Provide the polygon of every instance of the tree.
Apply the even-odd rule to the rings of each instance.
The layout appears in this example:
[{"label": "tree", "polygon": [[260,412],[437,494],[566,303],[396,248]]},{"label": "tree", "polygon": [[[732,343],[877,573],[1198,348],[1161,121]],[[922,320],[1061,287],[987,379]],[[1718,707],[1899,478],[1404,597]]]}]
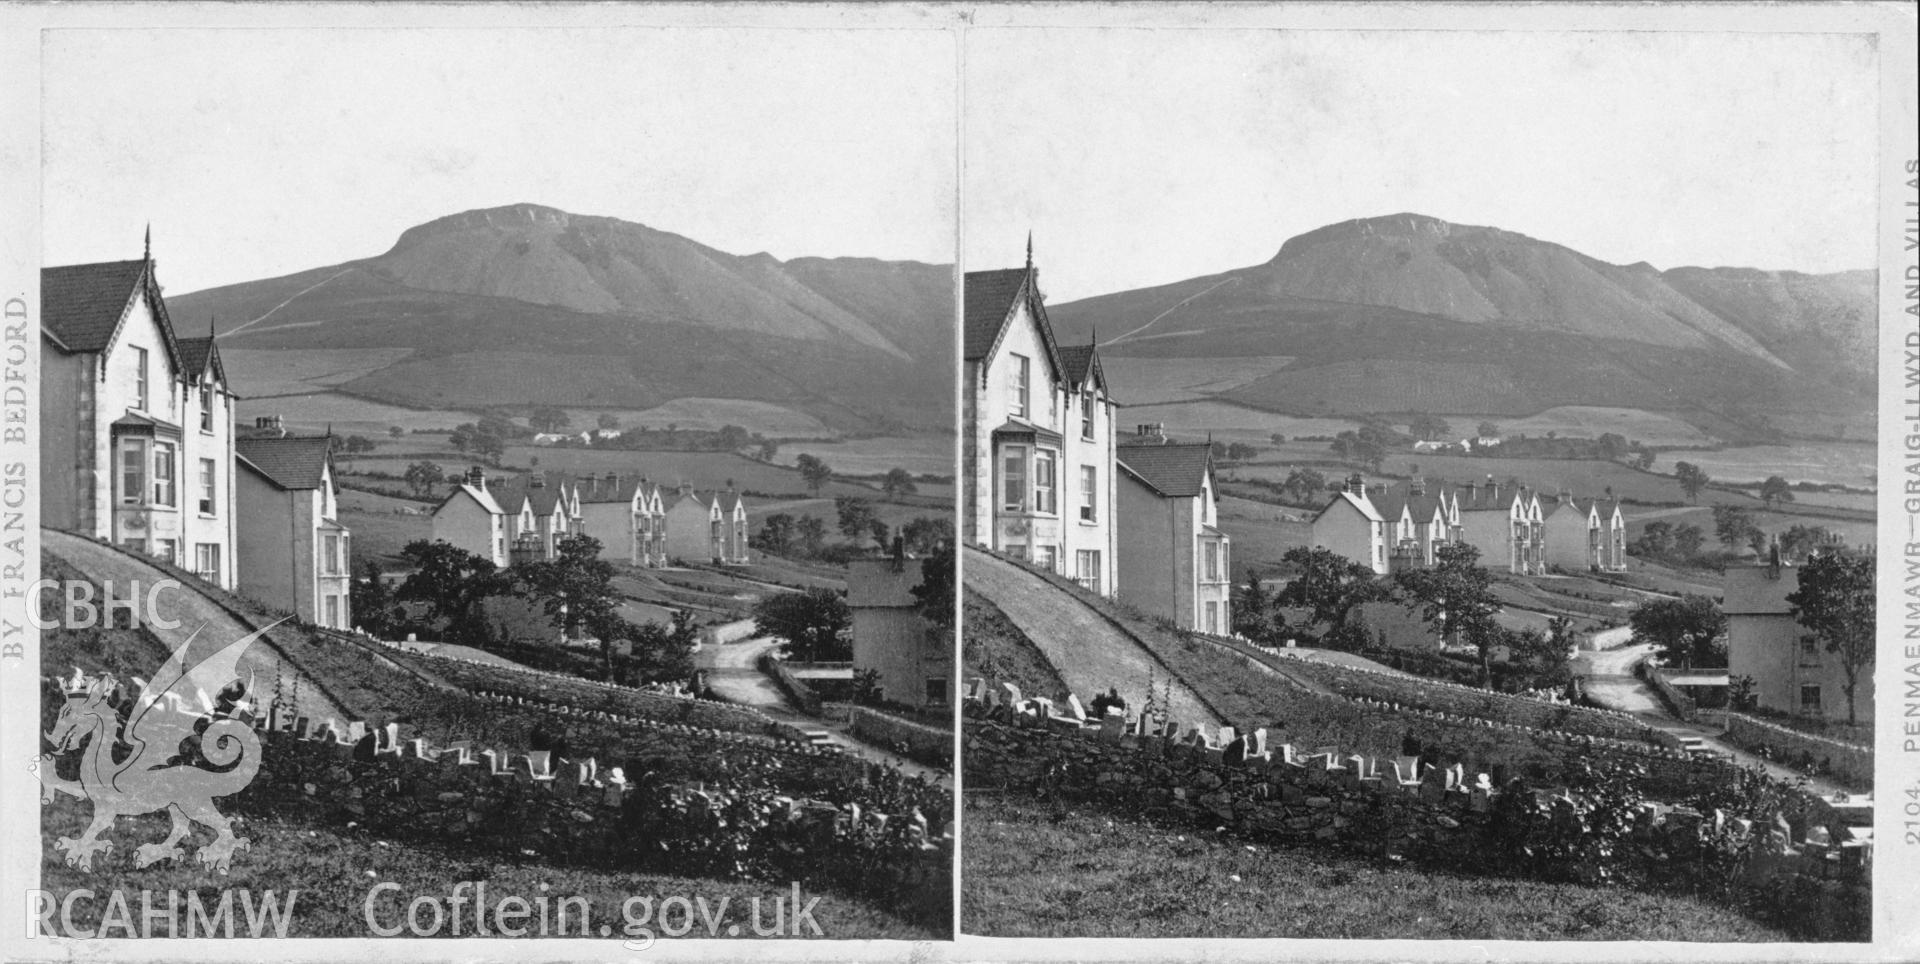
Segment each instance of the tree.
[{"label": "tree", "polygon": [[1232,631],[1236,634],[1257,642],[1270,642],[1273,632],[1273,615],[1270,595],[1266,590],[1257,575],[1250,572],[1244,586],[1236,590],[1231,601]]},{"label": "tree", "polygon": [[482,415],[476,427],[478,433],[492,435],[503,440],[510,439],[522,434],[520,429],[506,413],[498,411],[488,411]]},{"label": "tree", "polygon": [[1692,463],[1683,461],[1675,464],[1675,479],[1690,501],[1697,501],[1698,493],[1707,486],[1711,480],[1707,473]]},{"label": "tree", "polygon": [[551,406],[536,407],[529,418],[529,424],[538,431],[552,433],[566,427],[570,424],[570,418],[564,410]]},{"label": "tree", "polygon": [[1491,590],[1491,577],[1486,569],[1478,565],[1480,551],[1469,543],[1441,545],[1436,551],[1436,563],[1430,568],[1405,570],[1395,575],[1395,583],[1407,600],[1408,608],[1414,609],[1450,643],[1463,641],[1475,647],[1479,657],[1482,686],[1491,686],[1490,650],[1501,641],[1500,627],[1492,620],[1500,605]]},{"label": "tree", "polygon": [[797,548],[806,555],[817,555],[822,549],[826,534],[826,524],[819,516],[801,516],[795,523],[794,531]]},{"label": "tree", "polygon": [[1704,532],[1695,524],[1681,524],[1673,530],[1673,542],[1675,551],[1683,558],[1690,559],[1697,557],[1704,540]]},{"label": "tree", "polygon": [[771,594],[754,607],[753,613],[759,633],[788,640],[796,658],[808,662],[851,658],[850,644],[843,638],[850,625],[851,611],[841,594],[831,589],[818,588],[803,592],[786,592]]},{"label": "tree", "polygon": [[910,591],[916,600],[916,607],[922,617],[936,628],[950,631],[957,625],[954,548],[950,543],[943,545],[921,563],[921,581]]},{"label": "tree", "polygon": [[1226,443],[1215,441],[1209,442],[1209,450],[1210,454],[1214,460],[1219,461],[1225,460],[1228,456],[1228,448]]},{"label": "tree", "polygon": [[484,647],[490,640],[478,606],[481,600],[505,591],[507,584],[492,561],[456,547],[445,541],[418,540],[403,547],[402,556],[416,568],[394,595],[399,600],[427,603],[429,619],[443,623],[448,641]]},{"label": "tree", "polygon": [[900,534],[908,551],[920,555],[932,553],[942,546],[953,546],[955,531],[952,518],[944,516],[937,517],[919,516],[901,526]]},{"label": "tree", "polygon": [[890,525],[877,517],[869,522],[868,533],[876,545],[884,549],[889,545],[889,537],[892,531]]},{"label": "tree", "polygon": [[1656,453],[1651,450],[1646,449],[1642,449],[1639,454],[1636,461],[1637,466],[1643,471],[1650,470],[1655,462],[1656,457]]},{"label": "tree", "polygon": [[792,553],[796,532],[795,517],[787,513],[776,513],[766,517],[762,523],[761,529],[750,538],[750,545],[764,552],[785,556]]},{"label": "tree", "polygon": [[1351,430],[1340,432],[1329,447],[1341,460],[1360,464],[1367,467],[1374,472],[1378,472],[1386,456],[1386,449],[1376,436],[1367,435]]},{"label": "tree", "polygon": [[1792,561],[1798,561],[1825,544],[1832,540],[1832,535],[1824,526],[1800,524],[1796,523],[1780,534],[1778,540],[1783,558]]},{"label": "tree", "polygon": [[723,451],[734,451],[746,446],[751,439],[751,435],[744,427],[733,424],[728,424],[723,426],[718,430],[716,438],[716,447]]},{"label": "tree", "polygon": [[887,472],[882,481],[882,490],[889,498],[896,498],[917,493],[917,487],[912,478],[911,474],[903,468],[895,467]]},{"label": "tree", "polygon": [[1665,663],[1685,668],[1725,665],[1727,652],[1725,641],[1726,618],[1714,600],[1703,595],[1689,594],[1677,599],[1659,599],[1641,605],[1629,617],[1634,640],[1655,644],[1655,654]]},{"label": "tree", "polygon": [[397,440],[403,438],[406,432],[401,426],[395,425],[389,428],[388,433],[390,437]]},{"label": "tree", "polygon": [[628,639],[631,664],[640,682],[687,679],[694,674],[693,647],[700,634],[686,610],[676,610],[670,623],[664,626],[654,620],[637,625],[611,613],[593,630],[603,640]]},{"label": "tree", "polygon": [[472,450],[478,455],[497,466],[504,454],[505,443],[502,437],[497,435],[484,432],[473,437]]},{"label": "tree", "polygon": [[413,493],[419,495],[430,493],[433,485],[441,480],[444,476],[443,470],[436,464],[424,461],[419,461],[410,464],[404,472],[403,479]]},{"label": "tree", "polygon": [[758,447],[755,454],[758,459],[764,462],[771,462],[777,453],[779,448],[778,442],[768,439],[761,439],[758,443]]},{"label": "tree", "polygon": [[1286,440],[1286,435],[1279,433],[1274,433],[1269,436],[1271,444],[1278,446],[1285,444]]},{"label": "tree", "polygon": [[341,446],[344,451],[351,454],[373,451],[376,445],[372,440],[360,435],[349,435],[344,438]]},{"label": "tree", "polygon": [[[556,544],[553,558],[517,566],[513,573],[543,605],[548,615],[561,622],[563,633],[576,638],[582,629],[606,625],[606,619],[616,611],[620,596],[611,583],[615,571],[611,563],[600,558],[602,542],[590,536],[578,534],[560,539]],[[613,639],[603,635],[600,640],[604,675],[608,680],[613,676]]]},{"label": "tree", "polygon": [[1759,489],[1759,495],[1766,507],[1771,508],[1778,502],[1794,502],[1794,496],[1790,486],[1782,476],[1774,475],[1764,480]]},{"label": "tree", "polygon": [[614,414],[603,412],[597,415],[596,420],[596,425],[600,430],[607,431],[617,430],[619,427],[619,420]]},{"label": "tree", "polygon": [[803,453],[796,460],[796,466],[810,491],[816,495],[832,478],[832,469],[821,459],[809,453]]},{"label": "tree", "polygon": [[1281,560],[1297,573],[1272,599],[1272,604],[1279,607],[1311,610],[1313,623],[1331,630],[1344,625],[1353,609],[1362,603],[1384,598],[1387,587],[1375,579],[1371,569],[1322,547],[1295,547],[1284,554]]},{"label": "tree", "polygon": [[1673,549],[1673,530],[1671,524],[1663,520],[1656,520],[1648,523],[1634,545],[1639,554],[1649,556],[1664,556]]},{"label": "tree", "polygon": [[1609,461],[1618,459],[1628,451],[1628,440],[1616,433],[1604,433],[1597,439],[1597,447],[1601,457]]},{"label": "tree", "polygon": [[1716,538],[1731,551],[1748,542],[1751,533],[1758,531],[1748,511],[1743,507],[1722,504],[1714,506],[1712,510]]},{"label": "tree", "polygon": [[473,423],[462,423],[453,430],[450,436],[450,442],[457,451],[464,453],[472,447],[473,441],[478,433],[478,427]]},{"label": "tree", "polygon": [[1408,432],[1421,439],[1431,441],[1452,435],[1452,428],[1445,420],[1437,415],[1423,413],[1413,417],[1408,424]]},{"label": "tree", "polygon": [[378,638],[390,638],[401,620],[388,587],[381,581],[379,567],[370,560],[364,564],[362,578],[353,581],[350,587],[350,607],[358,627]]},{"label": "tree", "polygon": [[1248,461],[1258,455],[1258,449],[1250,444],[1238,442],[1228,443],[1226,450],[1226,459],[1233,461]]},{"label": "tree", "polygon": [[1327,487],[1327,479],[1321,472],[1310,468],[1292,469],[1282,484],[1282,488],[1298,502],[1309,502],[1320,492]]},{"label": "tree", "polygon": [[838,527],[842,534],[849,539],[859,539],[871,530],[872,525],[877,519],[871,502],[864,498],[849,496],[841,496],[834,499],[838,520]]},{"label": "tree", "polygon": [[1490,421],[1480,421],[1476,428],[1476,436],[1483,438],[1495,438],[1499,437],[1499,427]]},{"label": "tree", "polygon": [[1849,725],[1857,725],[1856,701],[1857,685],[1864,670],[1870,678],[1875,656],[1874,556],[1827,552],[1813,555],[1798,571],[1798,588],[1786,598],[1794,608],[1795,620],[1825,646],[1825,650],[1839,657],[1845,680],[1841,686],[1847,699]]}]

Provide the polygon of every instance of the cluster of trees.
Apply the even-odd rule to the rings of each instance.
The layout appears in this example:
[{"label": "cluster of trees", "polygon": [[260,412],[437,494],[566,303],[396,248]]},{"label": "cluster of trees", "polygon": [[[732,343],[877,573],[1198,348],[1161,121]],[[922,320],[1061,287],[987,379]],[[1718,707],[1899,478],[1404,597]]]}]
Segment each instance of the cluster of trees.
[{"label": "cluster of trees", "polygon": [[553,559],[500,570],[492,561],[442,541],[419,540],[407,545],[401,554],[417,570],[390,594],[370,563],[367,578],[354,582],[352,606],[359,624],[376,635],[391,638],[412,632],[482,649],[511,651],[516,647],[543,647],[552,640],[507,638],[486,616],[486,601],[502,597],[530,598],[570,638],[594,637],[600,642],[599,677],[631,685],[654,680],[688,678],[692,672],[691,653],[699,631],[683,612],[670,625],[633,623],[617,613],[622,597],[612,584],[613,565],[599,558],[601,543],[590,536],[576,535],[559,540]]},{"label": "cluster of trees", "polygon": [[[1437,632],[1448,646],[1469,645],[1476,652],[1480,684],[1491,687],[1494,676],[1492,654],[1503,647],[1508,653],[1506,675],[1515,687],[1555,686],[1567,680],[1566,653],[1571,644],[1571,622],[1553,623],[1551,633],[1508,630],[1494,620],[1501,606],[1492,592],[1491,575],[1479,563],[1479,550],[1468,544],[1441,546],[1434,567],[1401,571],[1386,579],[1377,578],[1369,568],[1321,547],[1295,547],[1282,557],[1295,576],[1277,592],[1268,593],[1256,577],[1237,592],[1233,607],[1234,632],[1274,646],[1291,637],[1308,637],[1324,647],[1352,651],[1366,650],[1374,643],[1352,615],[1365,603],[1392,602],[1409,608]],[[1288,626],[1284,614],[1294,610],[1303,618],[1299,625]]]},{"label": "cluster of trees", "polygon": [[829,531],[826,521],[819,516],[778,513],[767,516],[749,540],[751,546],[764,552],[787,558],[837,562],[867,554],[875,543],[885,549],[894,535],[899,535],[907,551],[919,556],[929,556],[944,545],[953,545],[955,532],[952,518],[919,516],[901,525],[896,532],[878,517],[871,501],[856,497],[836,498],[837,528],[847,541],[835,544],[827,543]]},{"label": "cluster of trees", "polygon": [[1215,441],[1210,444],[1210,453],[1215,460],[1240,462],[1249,461],[1258,456],[1260,451],[1257,447],[1247,443],[1237,442],[1228,443]]},{"label": "cluster of trees", "polygon": [[852,660],[851,611],[841,591],[817,588],[802,592],[781,592],[768,595],[755,606],[753,613],[759,631],[763,634],[777,636],[787,640],[793,657],[804,662]]},{"label": "cluster of trees", "polygon": [[1751,510],[1740,506],[1723,504],[1712,507],[1713,536],[1724,548],[1713,551],[1706,550],[1706,534],[1699,526],[1689,523],[1675,524],[1662,520],[1652,520],[1629,546],[1631,554],[1679,566],[1723,568],[1728,561],[1739,558],[1745,549],[1763,557],[1769,550],[1769,542],[1777,540],[1784,561],[1797,561],[1835,543],[1835,536],[1824,526],[1797,523],[1771,536],[1758,525]]},{"label": "cluster of trees", "polygon": [[1399,432],[1383,419],[1373,416],[1366,416],[1359,429],[1344,431],[1335,436],[1329,449],[1342,461],[1364,466],[1377,473],[1388,454],[1411,443],[1412,438]]}]

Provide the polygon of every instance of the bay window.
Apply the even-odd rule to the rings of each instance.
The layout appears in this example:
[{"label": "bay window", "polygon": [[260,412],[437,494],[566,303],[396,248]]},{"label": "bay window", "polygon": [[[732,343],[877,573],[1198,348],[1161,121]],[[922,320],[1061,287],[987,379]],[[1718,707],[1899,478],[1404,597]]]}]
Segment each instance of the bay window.
[{"label": "bay window", "polygon": [[1051,514],[1057,512],[1055,468],[1055,453],[1045,450],[1037,450],[1035,456],[1034,466],[1035,512]]},{"label": "bay window", "polygon": [[175,447],[170,443],[156,441],[153,445],[153,466],[152,503],[161,506],[176,506],[175,485]]},{"label": "bay window", "polygon": [[1002,451],[1001,491],[1003,511],[1020,512],[1027,510],[1027,466],[1028,450],[1023,446],[1007,446]]}]

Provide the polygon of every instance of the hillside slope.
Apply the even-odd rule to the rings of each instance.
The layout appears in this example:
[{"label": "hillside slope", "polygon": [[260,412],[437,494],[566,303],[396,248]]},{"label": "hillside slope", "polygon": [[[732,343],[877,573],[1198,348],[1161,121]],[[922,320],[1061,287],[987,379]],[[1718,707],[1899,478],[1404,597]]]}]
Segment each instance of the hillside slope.
[{"label": "hillside slope", "polygon": [[407,230],[389,251],[374,257],[168,298],[176,324],[187,332],[211,326],[228,346],[253,349],[408,348],[412,356],[339,386],[348,393],[417,408],[452,409],[539,403],[591,407],[649,407],[680,397],[742,398],[791,406],[852,432],[950,424],[950,394],[925,389],[951,377],[952,276],[949,266],[852,258],[779,260],[765,254],[735,256],[644,225],[523,204],[451,215]]},{"label": "hillside slope", "polygon": [[1213,358],[1284,356],[1292,361],[1222,397],[1251,406],[1300,415],[1417,411],[1529,414],[1557,405],[1603,405],[1673,411],[1700,425],[1765,437],[1768,413],[1868,413],[1873,405],[1874,272],[1815,276],[1789,272],[1612,265],[1560,245],[1493,228],[1456,225],[1415,214],[1336,223],[1290,239],[1267,264],[1053,306],[1049,312],[1063,343],[1083,342],[1099,331],[1103,350],[1117,356]]}]

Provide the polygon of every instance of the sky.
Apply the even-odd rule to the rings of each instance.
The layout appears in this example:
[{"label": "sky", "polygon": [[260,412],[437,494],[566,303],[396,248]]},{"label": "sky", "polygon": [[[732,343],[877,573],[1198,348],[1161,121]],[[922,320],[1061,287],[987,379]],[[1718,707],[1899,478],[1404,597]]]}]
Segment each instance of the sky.
[{"label": "sky", "polygon": [[275,276],[383,253],[410,226],[464,210],[525,202],[636,221],[736,254],[878,257],[950,264],[954,261],[957,67],[955,38],[939,30],[732,29],[61,29],[44,34],[42,217],[45,264],[138,258],[143,230],[151,223],[160,276],[170,294]]},{"label": "sky", "polygon": [[1055,302],[1165,283],[1265,262],[1291,237],[1336,221],[1406,212],[1513,230],[1619,264],[1738,266],[1823,272],[1874,266],[1877,53],[1869,40],[1835,34],[1591,32],[1337,31],[982,28],[965,37],[964,264],[970,270],[1019,265],[1030,229],[1046,293]]}]

